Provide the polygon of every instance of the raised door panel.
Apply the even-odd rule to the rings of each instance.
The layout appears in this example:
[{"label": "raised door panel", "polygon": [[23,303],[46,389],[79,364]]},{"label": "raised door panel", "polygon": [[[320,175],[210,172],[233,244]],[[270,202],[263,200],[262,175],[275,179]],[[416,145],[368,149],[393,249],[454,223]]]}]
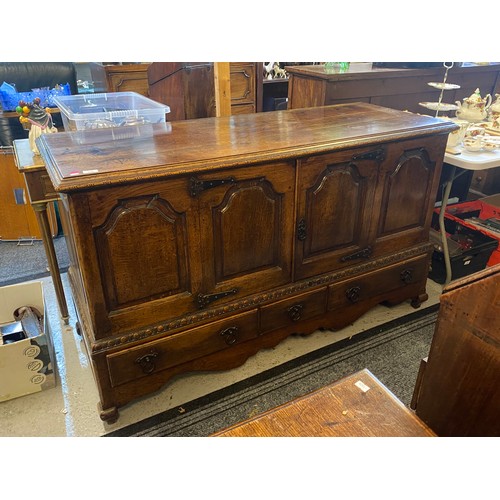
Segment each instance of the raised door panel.
[{"label": "raised door panel", "polygon": [[104,66],[108,81],[108,90],[111,92],[122,92],[129,91],[136,92],[145,96],[149,96],[149,86],[147,74],[147,70],[150,64],[134,64],[130,65],[120,65]]},{"label": "raised door panel", "polygon": [[[177,213],[168,202],[146,196],[127,200],[121,200],[112,211],[104,224],[95,229],[95,235],[101,270],[105,276],[106,296],[110,310],[114,310],[132,305],[146,299],[150,300],[166,295],[177,294],[187,290],[189,286],[187,279],[188,275],[187,232],[185,213]],[[138,237],[136,228],[144,228],[142,234]]]},{"label": "raised door panel", "polygon": [[215,300],[219,303],[269,289],[291,281],[295,167],[291,162],[272,164],[227,171],[200,177],[195,180],[201,188],[197,196],[200,201],[200,226],[203,256],[204,294],[209,302]]},{"label": "raised door panel", "polygon": [[196,310],[197,306],[193,298],[200,285],[200,273],[197,230],[198,224],[196,204],[189,195],[187,178],[169,181],[97,191],[88,195],[92,240],[86,254],[78,257],[86,261],[85,269],[91,268],[88,279],[98,275],[101,287],[95,282],[85,288],[95,295],[89,303],[101,305],[102,310],[98,311],[96,321],[99,337],[104,334],[106,322],[109,335],[125,329],[170,319]]},{"label": "raised door panel", "polygon": [[113,92],[135,92],[148,97],[149,93],[149,87],[146,72],[142,73],[116,74],[110,75],[109,80],[112,93]]},{"label": "raised door panel", "polygon": [[423,139],[390,144],[387,148],[387,157],[381,170],[380,188],[377,201],[380,205],[380,217],[377,231],[376,254],[379,255],[394,251],[427,241],[432,214],[433,205],[436,195],[441,170],[444,147],[446,136],[435,138]]},{"label": "raised door panel", "polygon": [[255,63],[230,63],[231,105],[242,104],[251,104],[255,105],[256,94],[255,71]]},{"label": "raised door panel", "polygon": [[383,154],[383,149],[341,151],[337,153],[314,157],[299,162],[299,186],[300,186],[296,236],[295,278],[305,278],[344,267],[370,257],[371,253],[371,222],[373,218],[373,203],[379,163]]}]

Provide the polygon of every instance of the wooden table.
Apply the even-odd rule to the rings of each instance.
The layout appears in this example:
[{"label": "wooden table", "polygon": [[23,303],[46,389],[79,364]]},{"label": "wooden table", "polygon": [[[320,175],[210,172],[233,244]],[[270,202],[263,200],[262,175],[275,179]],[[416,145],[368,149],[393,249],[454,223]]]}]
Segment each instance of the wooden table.
[{"label": "wooden table", "polygon": [[68,324],[69,318],[68,308],[65,297],[56,254],[51,234],[47,211],[48,204],[58,200],[59,196],[55,190],[46,171],[45,166],[40,156],[33,154],[30,148],[28,139],[13,140],[14,156],[19,171],[24,175],[31,203],[34,210],[40,227],[42,239],[47,257],[49,268],[53,281],[61,316],[65,324]]},{"label": "wooden table", "polygon": [[213,435],[219,437],[421,437],[436,436],[433,432],[384,386],[369,370],[364,369],[325,387]]}]

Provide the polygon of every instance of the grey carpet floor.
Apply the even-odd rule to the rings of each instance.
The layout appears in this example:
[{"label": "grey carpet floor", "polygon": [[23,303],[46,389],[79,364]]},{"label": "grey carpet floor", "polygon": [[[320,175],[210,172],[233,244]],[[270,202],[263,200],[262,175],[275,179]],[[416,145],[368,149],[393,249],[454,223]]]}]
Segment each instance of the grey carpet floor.
[{"label": "grey carpet floor", "polygon": [[438,305],[434,305],[344,340],[305,355],[191,402],[180,408],[175,408],[110,433],[103,437],[201,437],[208,436],[229,426],[315,390],[366,367],[399,399],[409,407],[421,360],[428,355],[437,317]]},{"label": "grey carpet floor", "polygon": [[[49,276],[48,264],[43,244],[41,240],[36,240],[31,244],[18,245],[17,242],[7,241],[0,241],[0,286],[4,286]],[[67,270],[69,263],[69,259],[65,237],[61,236],[53,239],[56,255],[61,273]]]}]

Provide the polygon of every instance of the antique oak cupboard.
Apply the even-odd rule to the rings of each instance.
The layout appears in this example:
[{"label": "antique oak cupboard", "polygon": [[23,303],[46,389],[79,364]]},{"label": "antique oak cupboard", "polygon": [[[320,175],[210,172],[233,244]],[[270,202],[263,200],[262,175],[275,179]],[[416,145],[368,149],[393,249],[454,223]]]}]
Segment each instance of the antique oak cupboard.
[{"label": "antique oak cupboard", "polygon": [[120,406],[158,389],[176,374],[196,370],[220,370],[236,367],[260,349],[272,347],[290,334],[345,327],[379,302],[396,303],[410,299],[416,307],[427,298],[425,288],[432,245],[428,243],[428,231],[448,133],[456,127],[450,122],[362,103],[345,105],[191,120],[152,125],[41,136],[39,147],[54,187],[62,196],[62,218],[71,258],[69,274],[78,317],[78,327],[85,341],[100,394],[101,419],[115,421]]}]

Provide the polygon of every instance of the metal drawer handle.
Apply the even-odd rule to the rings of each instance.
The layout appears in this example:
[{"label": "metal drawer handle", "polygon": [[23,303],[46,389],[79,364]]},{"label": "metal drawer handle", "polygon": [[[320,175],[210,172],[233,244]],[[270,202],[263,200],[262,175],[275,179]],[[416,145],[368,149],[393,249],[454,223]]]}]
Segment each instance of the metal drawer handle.
[{"label": "metal drawer handle", "polygon": [[157,352],[153,351],[140,357],[135,360],[135,363],[140,365],[141,369],[142,369],[143,373],[147,374],[151,373],[156,369],[155,360],[158,356]]},{"label": "metal drawer handle", "polygon": [[301,315],[304,308],[304,304],[295,304],[287,309],[287,313],[291,320],[295,322],[295,321],[299,321],[301,319]]},{"label": "metal drawer handle", "polygon": [[357,302],[360,298],[360,290],[361,290],[359,286],[355,286],[357,287],[352,287],[347,290],[346,292],[346,296],[349,301],[353,303]]},{"label": "metal drawer handle", "polygon": [[404,269],[400,274],[400,279],[406,284],[408,284],[412,282],[413,280],[413,273],[412,269]]},{"label": "metal drawer handle", "polygon": [[237,336],[239,330],[237,326],[233,326],[220,331],[220,335],[224,338],[224,340],[227,345],[231,345],[237,342],[238,339]]}]

